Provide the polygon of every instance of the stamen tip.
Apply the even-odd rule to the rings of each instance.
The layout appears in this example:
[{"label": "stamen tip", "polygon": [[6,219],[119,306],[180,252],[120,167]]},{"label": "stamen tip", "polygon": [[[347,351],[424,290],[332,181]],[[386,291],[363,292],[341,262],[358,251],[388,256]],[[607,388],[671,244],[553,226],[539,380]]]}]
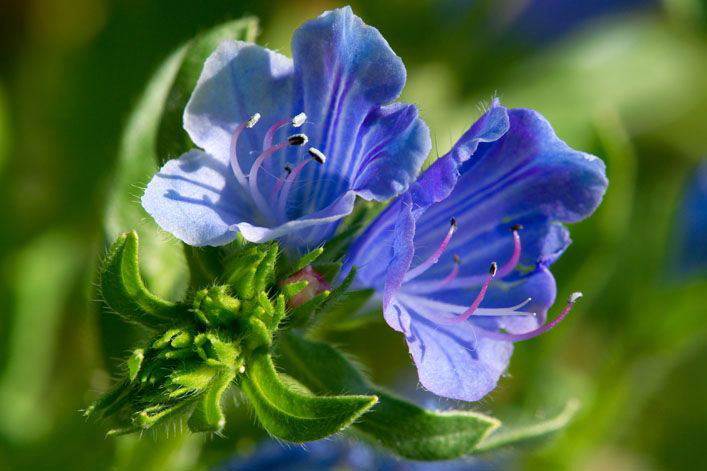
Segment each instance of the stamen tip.
[{"label": "stamen tip", "polygon": [[450,223],[452,230],[456,230],[458,226],[457,223],[457,221],[455,217],[453,217],[450,219]]},{"label": "stamen tip", "polygon": [[461,260],[459,256],[458,255],[454,255],[453,258],[454,263],[456,264],[460,264]]},{"label": "stamen tip", "polygon": [[323,165],[326,161],[326,156],[319,150],[314,147],[310,147],[308,150],[309,155],[318,163]]},{"label": "stamen tip", "polygon": [[493,261],[490,267],[489,273],[492,277],[496,275],[497,271],[497,263]]},{"label": "stamen tip", "polygon": [[291,174],[292,170],[293,169],[289,166],[291,165],[285,165],[284,167],[284,171],[288,174],[287,175]]},{"label": "stamen tip", "polygon": [[307,118],[306,114],[303,112],[293,117],[291,123],[293,127],[298,127],[302,126],[305,122]]},{"label": "stamen tip", "polygon": [[250,119],[247,122],[246,126],[247,128],[251,128],[255,126],[260,119],[261,117],[260,113],[256,113],[252,115]]},{"label": "stamen tip", "polygon": [[296,134],[289,136],[287,139],[289,144],[293,146],[300,146],[306,144],[308,141],[308,137],[304,134]]},{"label": "stamen tip", "polygon": [[583,293],[579,292],[573,292],[569,297],[568,303],[573,304],[578,300],[583,297]]},{"label": "stamen tip", "polygon": [[511,230],[514,232],[516,232],[521,230],[524,228],[522,224],[515,224],[511,226]]}]

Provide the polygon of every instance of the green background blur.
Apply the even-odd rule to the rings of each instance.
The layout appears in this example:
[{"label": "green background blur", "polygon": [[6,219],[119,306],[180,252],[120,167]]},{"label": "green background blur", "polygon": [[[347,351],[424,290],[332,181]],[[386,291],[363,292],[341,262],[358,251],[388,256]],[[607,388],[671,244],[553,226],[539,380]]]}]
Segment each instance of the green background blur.
[{"label": "green background blur", "polygon": [[[380,30],[408,67],[408,81],[403,98],[418,105],[433,134],[433,155],[442,155],[495,95],[506,105],[536,108],[550,119],[560,137],[576,148],[599,155],[607,162],[610,186],[604,202],[593,218],[571,228],[575,242],[554,267],[560,300],[576,289],[586,294],[568,320],[544,337],[518,344],[508,374],[478,409],[505,417],[542,417],[570,398],[578,398],[583,406],[569,428],[543,447],[509,455],[520,469],[707,469],[707,369],[707,278],[680,274],[671,261],[682,187],[699,160],[707,156],[707,4],[696,0],[640,1],[560,1],[367,0],[351,2],[355,12]],[[246,1],[175,2],[164,0],[3,0],[0,15],[0,470],[87,469],[206,469],[236,452],[247,453],[261,434],[247,408],[232,406],[225,438],[188,436],[176,430],[138,437],[104,438],[106,425],[85,422],[80,413],[120,372],[119,362],[142,334],[101,309],[93,283],[99,258],[107,245],[102,216],[114,177],[121,133],[130,111],[157,65],[174,49],[207,27],[248,14],[261,18],[260,43],[288,53],[290,35],[301,22],[341,3],[328,2]],[[334,339],[368,365],[375,380],[388,384],[403,384],[413,373],[402,338],[380,322]],[[144,182],[135,182],[135,203]]]}]

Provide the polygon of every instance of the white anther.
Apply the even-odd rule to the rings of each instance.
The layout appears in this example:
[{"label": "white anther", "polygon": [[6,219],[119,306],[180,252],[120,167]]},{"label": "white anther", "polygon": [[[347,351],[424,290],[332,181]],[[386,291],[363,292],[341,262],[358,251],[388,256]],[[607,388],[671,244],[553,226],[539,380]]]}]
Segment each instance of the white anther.
[{"label": "white anther", "polygon": [[298,127],[302,126],[305,122],[307,118],[306,114],[303,112],[293,117],[291,123],[293,127]]},{"label": "white anther", "polygon": [[289,136],[287,139],[289,144],[294,146],[298,146],[305,145],[308,141],[308,137],[304,134],[296,134]]},{"label": "white anther", "polygon": [[247,122],[246,126],[247,128],[251,128],[255,126],[259,120],[260,120],[261,116],[260,114],[256,112]]},{"label": "white anther", "polygon": [[579,299],[582,297],[583,297],[583,293],[579,292],[573,292],[569,297],[569,303],[573,304]]},{"label": "white anther", "polygon": [[308,152],[313,159],[320,164],[324,164],[326,161],[326,156],[319,150],[313,147],[308,148]]}]

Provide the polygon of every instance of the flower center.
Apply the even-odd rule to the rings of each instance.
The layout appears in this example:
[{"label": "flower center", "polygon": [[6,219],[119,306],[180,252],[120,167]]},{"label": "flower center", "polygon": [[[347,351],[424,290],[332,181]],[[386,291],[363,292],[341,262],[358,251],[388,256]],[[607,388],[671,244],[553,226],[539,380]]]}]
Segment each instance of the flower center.
[{"label": "flower center", "polygon": [[314,147],[310,147],[308,151],[310,157],[298,163],[293,169],[289,165],[285,165],[285,175],[278,178],[274,185],[269,201],[265,199],[258,185],[258,176],[265,160],[277,152],[289,146],[304,146],[308,141],[308,137],[302,133],[290,135],[285,141],[273,145],[274,134],[280,129],[289,125],[299,129],[306,121],[306,115],[301,113],[291,118],[278,120],[268,129],[263,139],[262,150],[251,166],[247,176],[241,169],[237,154],[237,143],[244,130],[252,128],[260,121],[260,114],[256,113],[251,118],[237,126],[232,135],[230,149],[230,163],[236,179],[242,188],[248,193],[259,212],[270,224],[284,223],[287,219],[286,214],[288,199],[293,183],[305,165],[313,160],[320,164],[324,164],[326,159],[323,153]]},{"label": "flower center", "polygon": [[[446,277],[440,280],[420,281],[409,283],[432,267],[437,262],[448,246],[458,226],[455,218],[450,219],[450,228],[438,248],[424,261],[406,273],[403,282],[408,288],[403,296],[410,302],[416,304],[418,309],[433,315],[439,323],[451,324],[465,322],[475,313],[480,316],[497,316],[534,315],[534,313],[517,311],[530,302],[530,298],[515,306],[504,308],[479,308],[493,279],[497,277],[502,278],[511,273],[519,262],[522,250],[521,240],[519,232],[523,227],[519,224],[514,224],[511,228],[514,245],[512,255],[504,265],[499,268],[496,262],[492,262],[488,274],[481,276],[458,277],[461,262],[459,257],[455,255],[453,268]],[[442,289],[468,286],[481,282],[481,286],[479,292],[469,307],[465,309],[461,306],[443,303],[419,296],[420,294],[431,293]],[[487,337],[499,340],[512,341],[526,340],[537,336],[553,328],[568,314],[575,303],[583,295],[576,291],[570,297],[567,305],[557,318],[552,321],[529,332],[522,334],[514,334],[490,331],[477,326],[477,330]],[[436,314],[440,310],[457,314],[452,317],[442,317]]]}]

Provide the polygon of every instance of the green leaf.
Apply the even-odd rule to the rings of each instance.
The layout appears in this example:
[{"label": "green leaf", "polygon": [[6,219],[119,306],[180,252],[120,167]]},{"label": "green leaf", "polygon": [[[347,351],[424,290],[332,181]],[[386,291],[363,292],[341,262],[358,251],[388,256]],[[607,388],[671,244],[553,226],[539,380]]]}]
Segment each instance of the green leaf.
[{"label": "green leaf", "polygon": [[160,328],[176,323],[186,312],[186,307],[159,298],[147,290],[140,275],[138,257],[138,235],[133,231],[122,235],[116,240],[104,261],[101,272],[101,289],[103,297],[108,305],[120,315],[128,320],[135,321],[149,328]]},{"label": "green leaf", "polygon": [[247,371],[241,382],[241,387],[251,402],[260,421],[266,430],[277,438],[297,443],[320,439],[340,431],[348,426],[377,402],[377,397],[370,395],[338,396],[316,396],[305,394],[282,381],[276,371],[269,354],[255,353],[247,367]]},{"label": "green leaf", "polygon": [[575,415],[579,408],[579,401],[575,400],[570,400],[559,414],[549,419],[527,425],[503,426],[483,439],[476,447],[477,452],[487,452],[511,445],[516,445],[529,444],[547,438],[565,427]]},{"label": "green leaf", "polygon": [[201,73],[205,61],[221,42],[228,40],[254,41],[258,31],[258,22],[256,18],[248,17],[220,25],[200,35],[185,46],[186,49],[178,71],[175,76],[167,97],[157,133],[157,153],[161,163],[172,158],[177,157],[195,146],[191,141],[183,128],[182,123],[184,109]]},{"label": "green leaf", "polygon": [[140,348],[134,350],[127,362],[129,376],[130,382],[134,381],[138,374],[141,368],[144,358],[144,349]]},{"label": "green leaf", "polygon": [[281,361],[289,374],[316,393],[342,392],[378,395],[379,403],[375,409],[364,415],[354,424],[354,428],[365,438],[385,447],[403,457],[418,460],[440,460],[456,458],[474,452],[478,443],[500,424],[498,420],[478,413],[463,411],[437,412],[427,410],[373,387],[353,364],[337,350],[327,344],[308,340],[291,332],[282,336],[280,342]]},{"label": "green leaf", "polygon": [[113,184],[108,194],[104,228],[107,240],[114,240],[127,230],[136,229],[139,234],[144,252],[141,262],[142,273],[148,286],[158,294],[167,297],[176,297],[186,289],[188,284],[188,274],[184,267],[186,265],[183,251],[179,244],[165,243],[165,234],[142,207],[139,200],[143,189],[157,171],[156,139],[157,129],[167,95],[179,67],[183,59],[186,48],[182,47],[170,55],[160,66],[151,78],[142,95],[136,103],[125,126],[119,148],[116,167],[112,177]]},{"label": "green leaf", "polygon": [[235,377],[235,372],[224,369],[215,379],[206,393],[199,399],[195,408],[188,422],[189,429],[193,432],[220,432],[223,428],[226,421],[221,406],[221,400],[224,393],[228,388]]}]

